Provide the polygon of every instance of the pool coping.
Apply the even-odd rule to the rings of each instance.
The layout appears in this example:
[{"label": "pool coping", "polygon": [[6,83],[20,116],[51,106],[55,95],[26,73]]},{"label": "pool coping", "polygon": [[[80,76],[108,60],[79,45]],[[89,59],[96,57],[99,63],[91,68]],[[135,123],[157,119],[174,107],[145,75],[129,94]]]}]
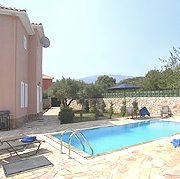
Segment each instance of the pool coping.
[{"label": "pool coping", "polygon": [[[94,159],[97,159],[101,157],[105,157],[112,154],[126,151],[130,150],[133,151],[144,146],[145,145],[151,144],[155,142],[160,142],[165,140],[166,138],[167,140],[175,136],[179,136],[180,134],[180,132],[178,132],[178,133],[167,136],[161,137],[157,139],[152,140],[145,142],[140,143],[125,147],[118,149],[113,150],[108,152],[104,152],[100,154],[92,155],[91,155],[80,150],[71,145],[71,158],[73,158],[82,163],[82,158],[86,161],[85,163]],[[156,119],[143,120],[139,121],[139,120],[122,124],[117,124],[98,126],[89,127],[85,128],[77,129],[75,130],[84,130],[96,128],[110,127],[136,123],[141,122],[148,121],[152,121],[157,120],[175,122],[180,122],[178,121],[171,121],[166,119],[158,118],[154,118]],[[60,151],[61,145],[61,141],[58,139],[52,136],[54,134],[58,134],[61,132],[65,131],[64,129],[63,131],[53,132],[54,133],[45,134],[44,137],[50,139],[48,140],[51,144],[52,146],[54,146],[53,143],[54,142],[58,144],[60,146],[55,148],[58,148]],[[62,153],[64,153],[68,154],[68,144],[62,141],[63,147],[62,145],[63,149]],[[49,141],[54,141],[52,143]],[[79,157],[76,156],[78,155]],[[64,152],[65,151],[67,152]]]}]

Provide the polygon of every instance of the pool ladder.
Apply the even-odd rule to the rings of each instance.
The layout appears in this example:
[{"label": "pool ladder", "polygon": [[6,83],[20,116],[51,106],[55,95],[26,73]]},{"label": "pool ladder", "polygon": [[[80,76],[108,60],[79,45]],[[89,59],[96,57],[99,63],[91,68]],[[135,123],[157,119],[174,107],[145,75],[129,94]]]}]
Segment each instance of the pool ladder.
[{"label": "pool ladder", "polygon": [[61,133],[60,134],[61,148],[61,153],[63,153],[62,150],[63,143],[62,138],[63,138],[63,134],[68,132],[72,132],[70,136],[69,137],[68,142],[69,156],[69,160],[71,157],[70,158],[71,146],[71,141],[73,136],[75,136],[78,141],[79,141],[83,148],[83,151],[85,151],[85,147],[83,143],[82,144],[82,140],[79,138],[78,134],[80,135],[87,145],[91,150],[92,154],[92,156],[94,152],[91,146],[88,142],[86,138],[85,137],[82,132],[79,131],[72,128],[71,129],[67,129]]}]

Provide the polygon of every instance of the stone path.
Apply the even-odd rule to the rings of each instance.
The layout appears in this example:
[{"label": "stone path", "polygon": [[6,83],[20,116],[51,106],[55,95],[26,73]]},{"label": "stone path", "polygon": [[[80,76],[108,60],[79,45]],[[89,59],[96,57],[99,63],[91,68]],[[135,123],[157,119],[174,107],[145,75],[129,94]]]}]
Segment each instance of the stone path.
[{"label": "stone path", "polygon": [[[23,178],[32,179],[72,179],[70,178],[79,179],[92,179],[96,178],[105,179],[180,179],[180,148],[175,148],[171,145],[170,141],[174,138],[180,138],[180,133],[175,136],[168,137],[160,140],[141,145],[140,145],[123,150],[87,160],[86,163],[81,163],[81,161],[76,159],[68,159],[68,154],[61,154],[57,148],[53,147],[51,143],[47,142],[43,143],[39,152],[38,155],[43,155],[47,157],[53,164],[53,166],[46,167],[40,168],[26,172],[22,173],[9,177],[11,179],[25,179]],[[105,120],[99,121],[85,122],[73,124],[59,125],[59,122],[57,118],[57,109],[52,109],[45,114],[43,120],[39,120],[27,123],[21,128],[17,130],[5,131],[0,131],[0,137],[11,136],[19,134],[34,134],[40,137],[47,133],[57,132],[64,129],[68,127],[72,127],[77,129],[91,127],[95,126],[116,125],[133,122],[135,120],[127,119]],[[18,160],[17,156],[10,157],[7,153],[1,153],[0,158],[0,178],[2,179],[6,178],[3,171],[2,164]],[[169,119],[171,120],[180,121],[180,117],[176,117]]]}]

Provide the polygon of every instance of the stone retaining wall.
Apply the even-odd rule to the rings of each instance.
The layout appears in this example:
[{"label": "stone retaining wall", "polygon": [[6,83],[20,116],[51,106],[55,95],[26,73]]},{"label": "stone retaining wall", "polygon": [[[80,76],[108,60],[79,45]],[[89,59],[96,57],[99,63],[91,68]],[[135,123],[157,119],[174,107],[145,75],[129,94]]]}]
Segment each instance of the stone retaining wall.
[{"label": "stone retaining wall", "polygon": [[71,102],[70,107],[76,110],[82,110],[82,105],[78,103],[74,100],[73,102],[72,100],[72,104]]},{"label": "stone retaining wall", "polygon": [[[139,109],[144,106],[146,106],[150,113],[150,114],[159,115],[160,113],[161,107],[164,105],[168,105],[170,108],[174,116],[175,115],[180,115],[180,97],[139,97],[133,98],[127,97],[126,100],[126,105],[127,107],[132,106],[132,103],[135,98],[138,103],[138,105]],[[114,105],[113,104],[114,111],[115,113],[119,113],[123,102],[124,98],[104,98],[104,101],[106,105],[106,109],[110,109],[109,108],[111,101]]]},{"label": "stone retaining wall", "polygon": [[[126,97],[126,106],[128,107],[132,106],[132,103],[135,98],[138,103],[138,105],[139,109],[144,106],[146,106],[149,111],[151,115],[160,115],[160,111],[162,106],[164,105],[168,105],[170,108],[174,116],[175,115],[180,115],[180,97],[135,97],[137,98],[131,97]],[[104,101],[106,106],[106,110],[108,110],[111,102],[114,104],[113,106],[115,114],[116,113],[120,113],[120,111],[124,98],[105,98],[103,99]],[[72,108],[77,110],[82,109],[81,105],[76,103],[74,100],[73,103],[71,105]]]}]

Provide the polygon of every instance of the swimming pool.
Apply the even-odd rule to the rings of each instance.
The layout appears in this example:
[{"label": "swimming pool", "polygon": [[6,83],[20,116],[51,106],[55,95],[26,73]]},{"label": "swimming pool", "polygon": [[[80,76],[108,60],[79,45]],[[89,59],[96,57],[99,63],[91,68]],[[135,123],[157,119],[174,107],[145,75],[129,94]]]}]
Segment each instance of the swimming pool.
[{"label": "swimming pool", "polygon": [[[180,132],[180,123],[178,122],[174,122],[158,120],[154,120],[150,121],[147,121],[128,124],[125,125],[115,126],[97,128],[82,130],[80,130],[86,138],[89,143],[93,149],[94,153],[94,155],[119,149],[133,145],[141,143],[146,142],[163,137],[178,133]],[[73,136],[72,138],[71,145],[78,149],[87,153],[91,155],[92,154],[90,148],[83,141],[84,147],[85,145],[85,150],[83,150],[81,143]],[[68,139],[71,134],[70,132],[63,134],[63,141],[67,143],[68,143]],[[53,134],[52,136],[59,139],[60,138],[60,134]],[[79,134],[79,138],[81,138],[82,140],[82,138]]]}]

